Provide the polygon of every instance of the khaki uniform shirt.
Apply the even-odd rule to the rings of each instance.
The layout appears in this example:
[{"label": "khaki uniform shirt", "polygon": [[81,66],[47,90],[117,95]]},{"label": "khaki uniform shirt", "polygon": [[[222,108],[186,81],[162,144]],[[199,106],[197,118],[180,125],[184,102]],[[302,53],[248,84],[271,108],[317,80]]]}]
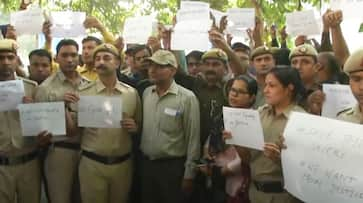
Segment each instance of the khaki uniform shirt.
[{"label": "khaki uniform shirt", "polygon": [[258,86],[258,88],[256,96],[255,103],[253,105],[253,109],[257,109],[262,106],[265,105],[265,99],[263,91],[264,91],[264,88],[260,86]]},{"label": "khaki uniform shirt", "polygon": [[[78,88],[82,85],[89,83],[89,81],[79,75],[79,76],[78,80],[74,84],[67,79],[61,70],[58,70],[57,72],[53,74],[48,78],[39,86],[38,87],[36,91],[35,100],[38,102],[60,102],[65,100],[63,98],[65,93],[69,93],[70,92],[78,94]],[[57,137],[53,137],[53,141],[67,141],[75,143],[79,143],[79,136],[70,137],[60,136],[55,136]],[[75,114],[73,114],[74,120],[75,118]]]},{"label": "khaki uniform shirt", "polygon": [[[131,151],[131,136],[125,129],[119,128],[84,128],[82,131],[81,148],[84,150],[94,152],[94,153],[106,156],[118,156],[123,155]],[[105,86],[99,79],[93,82],[80,88],[80,95],[87,96],[97,95],[106,96],[119,97],[123,112],[135,120],[140,127],[142,114],[141,102],[137,92],[135,89],[121,82],[117,82],[112,92],[108,92]]]},{"label": "khaki uniform shirt", "polygon": [[151,159],[169,158],[186,156],[187,158],[185,168],[184,178],[189,179],[194,177],[194,167],[193,162],[199,159],[200,153],[200,114],[198,101],[195,95],[190,91],[173,82],[171,86],[163,96],[159,96],[156,91],[155,86],[151,86],[144,91],[143,98],[143,128],[141,140],[141,151]]},{"label": "khaki uniform shirt", "polygon": [[[28,153],[32,151],[36,148],[36,137],[23,137],[22,134],[21,126],[20,122],[19,113],[16,109],[15,111],[10,111],[0,112],[0,154],[11,156],[15,156]],[[23,78],[17,77],[16,80],[22,80],[24,85],[25,95],[33,98],[37,84],[36,82]]]},{"label": "khaki uniform shirt", "polygon": [[350,122],[359,124],[363,124],[363,118],[362,111],[361,113],[358,103],[355,107],[349,108],[338,113],[338,119],[341,120]]},{"label": "khaki uniform shirt", "polygon": [[[279,143],[279,136],[281,136],[287,123],[289,116],[292,111],[304,112],[303,108],[296,105],[292,104],[280,115],[275,115],[274,111],[272,107],[268,105],[263,106],[259,110],[262,128],[263,128],[264,138],[266,143]],[[281,163],[277,163],[264,155],[263,151],[251,150],[251,160],[250,164],[251,168],[251,177],[253,181],[282,181],[283,178],[282,173],[282,168]]]},{"label": "khaki uniform shirt", "polygon": [[91,81],[94,81],[98,79],[98,75],[96,70],[94,69],[96,68],[88,69],[85,64],[84,66],[80,67],[77,68],[77,70],[81,76],[85,77],[86,78]]}]

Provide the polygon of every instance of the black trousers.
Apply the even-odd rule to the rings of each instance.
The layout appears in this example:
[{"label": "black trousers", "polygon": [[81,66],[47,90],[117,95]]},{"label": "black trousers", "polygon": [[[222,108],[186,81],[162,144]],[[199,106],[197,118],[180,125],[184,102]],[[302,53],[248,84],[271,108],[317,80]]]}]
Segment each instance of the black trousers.
[{"label": "black trousers", "polygon": [[141,203],[183,203],[185,198],[181,190],[182,181],[184,176],[184,170],[185,158],[178,158],[158,160],[150,160],[145,157],[142,158],[141,171],[142,184],[141,187]]}]

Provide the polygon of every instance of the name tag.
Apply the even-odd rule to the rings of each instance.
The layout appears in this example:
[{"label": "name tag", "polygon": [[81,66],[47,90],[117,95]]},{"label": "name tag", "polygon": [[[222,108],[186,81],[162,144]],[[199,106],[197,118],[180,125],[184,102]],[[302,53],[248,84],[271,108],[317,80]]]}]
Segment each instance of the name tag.
[{"label": "name tag", "polygon": [[178,110],[170,108],[165,108],[164,113],[167,115],[172,116],[176,116],[178,114]]}]

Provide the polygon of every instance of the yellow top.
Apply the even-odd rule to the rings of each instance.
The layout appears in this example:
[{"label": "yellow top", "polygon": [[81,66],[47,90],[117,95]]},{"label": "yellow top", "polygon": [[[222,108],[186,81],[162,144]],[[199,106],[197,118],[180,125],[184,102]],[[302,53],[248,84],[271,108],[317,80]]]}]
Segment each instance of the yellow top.
[{"label": "yellow top", "polygon": [[77,70],[81,76],[85,77],[86,78],[91,81],[94,81],[98,79],[98,75],[96,70],[94,69],[96,68],[90,68],[90,69],[85,66],[87,65],[82,65],[84,66],[79,66],[77,69]]}]

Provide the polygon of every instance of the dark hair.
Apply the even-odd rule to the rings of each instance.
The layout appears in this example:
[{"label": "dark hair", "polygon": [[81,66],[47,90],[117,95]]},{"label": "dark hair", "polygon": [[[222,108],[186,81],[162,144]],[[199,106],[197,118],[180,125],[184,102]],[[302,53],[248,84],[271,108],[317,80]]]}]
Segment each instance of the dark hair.
[{"label": "dark hair", "polygon": [[290,56],[290,50],[286,48],[281,48],[274,53],[273,54],[274,57],[276,62],[276,65],[285,65],[290,66],[291,62],[290,64],[289,54]]},{"label": "dark hair", "polygon": [[200,61],[204,53],[203,52],[194,50],[194,51],[191,52],[187,55],[186,56],[187,62],[190,57],[192,58],[194,58],[199,61]]},{"label": "dark hair", "polygon": [[240,75],[233,79],[232,86],[233,84],[233,82],[237,80],[240,80],[245,82],[247,86],[247,90],[249,94],[249,95],[253,96],[251,95],[256,95],[258,90],[258,88],[257,81],[253,78],[251,76],[245,75]]},{"label": "dark hair", "polygon": [[327,68],[329,68],[329,72],[333,75],[338,74],[341,70],[340,71],[340,66],[339,62],[332,52],[322,52],[318,54],[320,55],[318,56],[325,58],[327,62]]},{"label": "dark hair", "polygon": [[270,70],[271,71],[267,74],[273,74],[282,85],[284,87],[288,87],[291,83],[294,87],[292,94],[292,100],[298,103],[299,105],[302,102],[306,95],[304,86],[299,73],[295,68],[288,67],[286,68],[281,68],[277,67]]},{"label": "dark hair", "polygon": [[50,62],[52,61],[52,57],[50,53],[46,50],[44,49],[34,49],[36,50],[32,50],[29,54],[28,56],[29,60],[30,60],[32,56],[36,56],[45,57],[49,59],[49,63]]},{"label": "dark hair", "polygon": [[99,39],[99,38],[92,36],[88,36],[82,40],[82,44],[88,42],[92,41],[96,42],[97,46],[102,44],[102,40]]},{"label": "dark hair", "polygon": [[60,50],[63,46],[75,46],[78,52],[79,48],[79,46],[77,42],[75,40],[69,39],[65,39],[61,40],[57,45],[56,48],[57,56]]},{"label": "dark hair", "polygon": [[246,45],[245,44],[240,42],[238,42],[234,43],[231,47],[234,51],[242,51],[249,55],[250,55],[251,51],[250,47]]},{"label": "dark hair", "polygon": [[144,45],[141,45],[137,44],[139,45],[134,45],[131,47],[127,49],[125,53],[129,55],[130,56],[135,56],[135,54],[142,50],[145,50],[146,49],[151,57],[152,53],[152,51],[149,46],[142,44]]}]

